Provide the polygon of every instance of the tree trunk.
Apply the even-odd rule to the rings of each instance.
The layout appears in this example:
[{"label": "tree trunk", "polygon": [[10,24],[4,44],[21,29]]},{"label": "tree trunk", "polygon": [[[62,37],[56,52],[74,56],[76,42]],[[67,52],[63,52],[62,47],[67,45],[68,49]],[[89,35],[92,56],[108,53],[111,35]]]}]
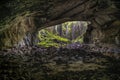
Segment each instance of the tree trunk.
[{"label": "tree trunk", "polygon": [[75,38],[75,24],[72,24],[72,40],[76,39]]},{"label": "tree trunk", "polygon": [[66,24],[66,38],[70,38],[68,37],[69,35],[68,24],[67,26]]}]

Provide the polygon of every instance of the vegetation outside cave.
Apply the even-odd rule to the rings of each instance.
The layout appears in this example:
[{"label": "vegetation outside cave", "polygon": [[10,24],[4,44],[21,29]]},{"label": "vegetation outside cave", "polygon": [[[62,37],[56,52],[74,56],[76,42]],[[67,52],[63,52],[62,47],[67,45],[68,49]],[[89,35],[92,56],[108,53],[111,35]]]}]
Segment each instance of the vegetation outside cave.
[{"label": "vegetation outside cave", "polygon": [[85,34],[87,29],[87,25],[90,24],[86,21],[87,22],[83,21],[74,21],[70,22],[67,22],[57,25],[50,27],[40,30],[38,35],[40,42],[37,44],[45,47],[55,46],[53,47],[64,47],[69,44],[72,44],[77,43],[81,44],[83,43],[84,35]]}]

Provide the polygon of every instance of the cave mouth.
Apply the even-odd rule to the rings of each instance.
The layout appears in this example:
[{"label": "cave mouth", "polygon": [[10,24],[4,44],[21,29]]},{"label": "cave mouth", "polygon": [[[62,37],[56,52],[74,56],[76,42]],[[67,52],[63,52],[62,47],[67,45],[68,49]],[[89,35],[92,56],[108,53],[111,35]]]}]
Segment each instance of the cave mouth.
[{"label": "cave mouth", "polygon": [[85,43],[84,42],[84,36],[88,28],[88,25],[91,23],[87,21],[69,21],[67,22],[66,22],[53,26],[42,29],[38,32],[38,38],[39,40],[38,45],[46,47],[52,47],[50,46],[57,47],[63,47],[72,48],[72,46],[73,44],[75,49],[75,43],[77,48],[77,45]]},{"label": "cave mouth", "polygon": [[34,46],[37,45],[35,46],[51,47],[57,47],[55,48],[64,47],[68,47],[66,46],[70,44],[72,45],[73,43],[73,46],[75,42],[76,46],[78,44],[83,44],[84,42],[84,35],[85,35],[88,28],[88,25],[91,23],[88,21],[69,21],[59,24],[47,27],[45,27],[33,33],[26,33],[26,35],[21,41],[14,45],[18,47],[30,46]]}]

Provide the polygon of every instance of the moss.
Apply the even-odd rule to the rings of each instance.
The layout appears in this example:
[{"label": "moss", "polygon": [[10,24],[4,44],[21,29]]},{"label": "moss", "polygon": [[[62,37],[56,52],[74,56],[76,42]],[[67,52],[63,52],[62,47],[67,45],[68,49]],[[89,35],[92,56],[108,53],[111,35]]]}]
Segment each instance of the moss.
[{"label": "moss", "polygon": [[5,28],[2,28],[0,31],[1,40],[0,41],[1,44],[5,44],[3,45],[0,46],[3,47],[12,46],[20,41],[26,34],[26,33],[29,29],[28,30],[28,26],[29,25],[25,24],[25,18],[23,18],[27,15],[23,16],[17,15],[18,16],[9,23],[10,24],[5,25]]},{"label": "moss", "polygon": [[71,42],[78,42],[83,43],[83,41],[84,37],[80,36],[78,37],[74,40]]},{"label": "moss", "polygon": [[59,47],[61,43],[70,43],[70,41],[66,38],[61,37],[50,32],[44,29],[40,31],[39,32],[38,36],[40,40],[41,41],[37,44],[43,46],[48,47],[52,46]]}]

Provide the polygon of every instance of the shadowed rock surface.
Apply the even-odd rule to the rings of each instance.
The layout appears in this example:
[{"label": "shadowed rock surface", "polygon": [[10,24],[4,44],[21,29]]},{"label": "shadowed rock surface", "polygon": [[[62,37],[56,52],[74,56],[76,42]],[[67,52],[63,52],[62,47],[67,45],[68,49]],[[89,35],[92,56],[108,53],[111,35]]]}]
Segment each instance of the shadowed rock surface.
[{"label": "shadowed rock surface", "polygon": [[37,46],[32,46],[34,47],[23,47],[18,49],[16,48],[8,49],[1,51],[0,52],[0,79],[5,80],[77,80],[101,80],[119,80],[120,78],[120,74],[119,76],[120,71],[119,66],[120,68],[120,58],[117,58],[116,60],[115,56],[109,56],[105,54],[98,52],[90,52],[85,50],[87,49],[83,48],[75,49],[71,49],[63,48],[59,50],[59,49],[53,47],[47,48],[45,48]]},{"label": "shadowed rock surface", "polygon": [[[120,4],[119,0],[74,0],[29,0],[24,1],[22,0],[2,0],[0,3],[1,4],[0,9],[1,13],[0,11],[0,38],[1,48],[11,47],[12,46],[19,43],[20,41],[24,40],[24,37],[28,37],[30,41],[30,45],[35,42],[34,41],[33,38],[35,38],[33,35],[37,34],[37,30],[38,31],[42,28],[48,27],[68,21],[90,21],[91,23],[85,35],[85,39],[84,37],[86,43],[94,43],[95,41],[99,41],[100,43],[104,43],[115,44],[119,46],[120,44],[120,20],[119,10],[120,12],[119,2]],[[31,34],[31,38],[29,35],[27,34]]]},{"label": "shadowed rock surface", "polygon": [[[0,59],[0,80],[120,80],[120,5],[119,7],[120,1],[118,0],[1,0],[0,3]],[[88,21],[92,24],[88,24],[88,28],[84,36],[84,45],[76,44],[70,44],[64,48],[59,48],[57,49],[53,47],[47,48],[36,46],[36,42],[38,38],[37,35],[39,30],[48,27],[56,25],[67,21]],[[22,41],[26,44],[25,47],[17,47]]]}]

